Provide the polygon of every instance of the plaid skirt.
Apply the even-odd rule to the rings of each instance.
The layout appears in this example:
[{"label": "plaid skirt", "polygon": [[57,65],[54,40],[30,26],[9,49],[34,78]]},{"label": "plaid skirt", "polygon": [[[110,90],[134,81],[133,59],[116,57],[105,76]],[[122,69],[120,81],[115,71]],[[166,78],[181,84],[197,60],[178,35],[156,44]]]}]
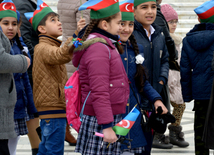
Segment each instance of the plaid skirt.
[{"label": "plaid skirt", "polygon": [[24,135],[28,134],[28,130],[26,122],[30,120],[30,119],[34,119],[34,114],[30,114],[30,116],[27,112],[26,115],[26,117],[21,119],[14,119],[15,127],[15,131],[17,135],[17,136]]},{"label": "plaid skirt", "polygon": [[[121,153],[120,144],[119,142],[111,143],[107,149],[108,144],[107,142],[103,142],[103,138],[101,137],[96,136],[95,137],[94,132],[104,133],[102,131],[102,126],[100,125],[98,125],[96,117],[94,116],[83,115],[82,120],[82,122],[78,136],[75,151],[80,153],[83,155],[120,155]],[[114,118],[113,126],[117,124],[118,122],[122,120],[122,115],[118,114],[120,115],[115,115]]]}]

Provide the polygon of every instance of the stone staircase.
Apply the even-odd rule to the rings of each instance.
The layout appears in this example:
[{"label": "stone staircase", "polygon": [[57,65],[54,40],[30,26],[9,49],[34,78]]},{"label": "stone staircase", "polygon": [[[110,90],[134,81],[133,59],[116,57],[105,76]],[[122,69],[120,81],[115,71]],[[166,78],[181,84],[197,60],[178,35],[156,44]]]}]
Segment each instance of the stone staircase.
[{"label": "stone staircase", "polygon": [[[194,25],[198,23],[197,16],[194,11],[194,9],[200,5],[207,0],[162,0],[162,4],[167,4],[165,3],[172,5],[173,8],[177,11],[179,18],[179,22],[178,27],[176,31],[179,34],[183,37],[187,34],[186,33],[194,27]],[[56,13],[57,11],[57,6],[58,0],[44,0]]]}]

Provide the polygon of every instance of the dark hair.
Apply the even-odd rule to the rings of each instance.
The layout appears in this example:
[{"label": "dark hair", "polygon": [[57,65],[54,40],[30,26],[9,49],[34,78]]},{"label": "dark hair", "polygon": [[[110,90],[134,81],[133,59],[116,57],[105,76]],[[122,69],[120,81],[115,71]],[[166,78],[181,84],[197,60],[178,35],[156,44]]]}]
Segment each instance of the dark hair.
[{"label": "dark hair", "polygon": [[46,25],[46,22],[49,16],[54,16],[52,17],[59,16],[58,14],[54,12],[51,12],[47,14],[40,22],[37,27],[36,31],[38,35],[41,34],[38,30],[38,26],[41,26],[39,25],[44,26]]},{"label": "dark hair", "polygon": [[[98,26],[99,22],[104,20],[109,23],[109,21],[110,23],[112,19],[117,18],[115,17],[119,14],[117,13],[113,15],[105,18],[99,19],[91,19],[89,25],[88,25],[82,38],[83,42],[84,41],[87,39],[93,28]],[[124,53],[123,52],[123,49],[121,45],[117,44],[116,45],[116,46],[120,54]]]},{"label": "dark hair", "polygon": [[[147,81],[147,77],[145,69],[141,64],[137,64],[137,69],[134,79],[135,79],[135,83],[137,87],[139,92],[142,93],[143,91],[144,84],[146,79]],[[135,38],[133,34],[129,37],[129,39],[131,44],[132,44],[134,51],[135,55],[137,56],[139,53],[139,49]]]}]

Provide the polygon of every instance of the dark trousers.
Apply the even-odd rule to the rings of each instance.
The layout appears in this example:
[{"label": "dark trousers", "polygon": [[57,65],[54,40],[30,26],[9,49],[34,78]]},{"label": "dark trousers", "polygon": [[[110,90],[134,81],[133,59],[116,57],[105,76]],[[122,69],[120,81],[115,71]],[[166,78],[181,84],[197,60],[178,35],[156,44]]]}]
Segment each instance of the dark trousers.
[{"label": "dark trousers", "polygon": [[0,140],[0,155],[10,155],[8,145],[8,139],[6,140]]},{"label": "dark trousers", "polygon": [[195,144],[195,155],[209,155],[209,149],[205,148],[205,144],[202,140],[203,133],[205,122],[207,112],[209,101],[210,100],[204,100],[198,101],[198,100],[194,102],[194,108],[193,110],[195,111],[194,126],[194,130],[195,138],[194,136]]}]

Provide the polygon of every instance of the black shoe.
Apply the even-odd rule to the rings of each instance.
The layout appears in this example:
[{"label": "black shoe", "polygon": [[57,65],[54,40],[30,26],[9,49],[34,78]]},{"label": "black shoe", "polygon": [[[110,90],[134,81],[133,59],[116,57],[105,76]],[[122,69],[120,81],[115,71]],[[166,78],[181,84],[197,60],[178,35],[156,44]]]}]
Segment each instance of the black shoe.
[{"label": "black shoe", "polygon": [[174,146],[173,145],[169,143],[169,137],[164,135],[164,134],[155,133],[152,146],[154,148],[166,149],[170,149]]},{"label": "black shoe", "polygon": [[32,149],[32,155],[37,155],[38,151],[38,148],[34,148],[36,149]]},{"label": "black shoe", "polygon": [[171,144],[176,145],[180,147],[185,147],[189,146],[189,143],[184,140],[184,133],[180,131],[182,131],[182,127],[181,126],[177,126],[169,125],[168,127],[169,131],[169,135],[170,141]]}]

